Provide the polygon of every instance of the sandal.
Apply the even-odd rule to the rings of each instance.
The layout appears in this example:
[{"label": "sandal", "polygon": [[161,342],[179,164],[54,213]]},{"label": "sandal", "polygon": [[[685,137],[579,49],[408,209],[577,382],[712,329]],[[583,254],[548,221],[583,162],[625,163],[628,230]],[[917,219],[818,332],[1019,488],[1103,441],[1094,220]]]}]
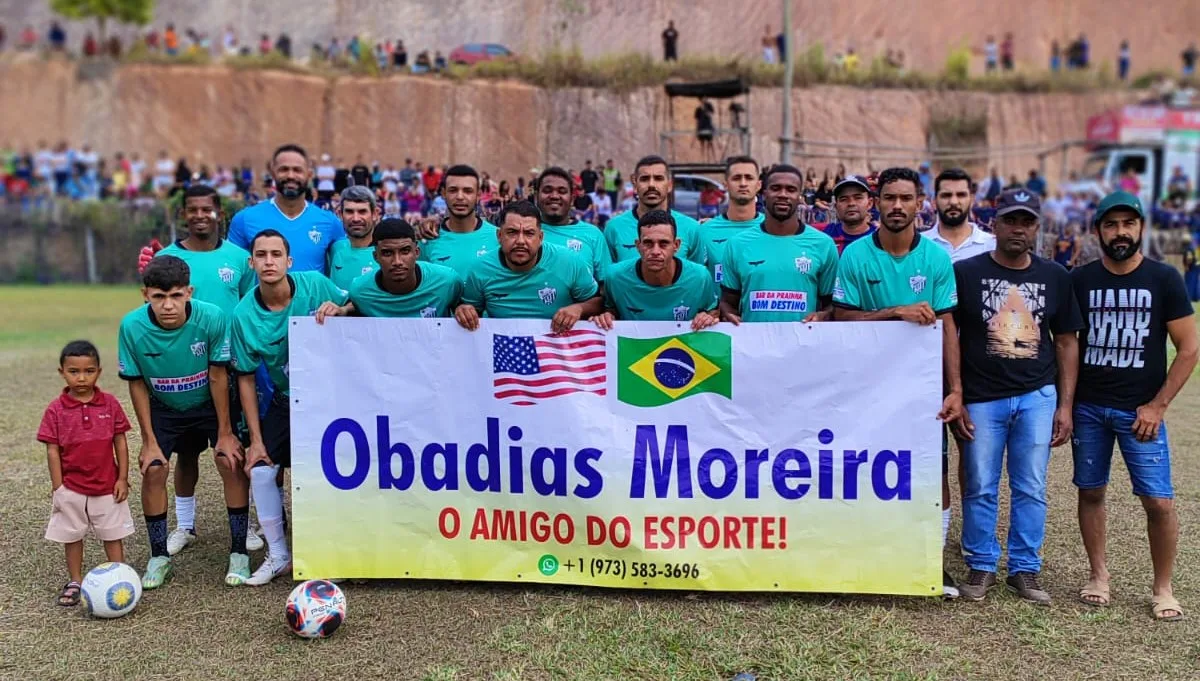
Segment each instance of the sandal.
[{"label": "sandal", "polygon": [[66,607],[70,607],[78,605],[80,601],[81,588],[79,583],[73,581],[66,584],[63,588],[58,599],[58,605]]},{"label": "sandal", "polygon": [[[1161,597],[1153,598],[1151,602],[1153,615],[1156,620],[1162,622],[1174,622],[1184,619],[1183,609],[1177,599],[1172,596]],[[1174,612],[1174,615],[1164,615],[1168,612]]]},{"label": "sandal", "polygon": [[1107,607],[1110,603],[1110,589],[1108,583],[1095,580],[1091,580],[1079,592],[1078,597],[1081,602],[1087,605],[1095,607]]}]

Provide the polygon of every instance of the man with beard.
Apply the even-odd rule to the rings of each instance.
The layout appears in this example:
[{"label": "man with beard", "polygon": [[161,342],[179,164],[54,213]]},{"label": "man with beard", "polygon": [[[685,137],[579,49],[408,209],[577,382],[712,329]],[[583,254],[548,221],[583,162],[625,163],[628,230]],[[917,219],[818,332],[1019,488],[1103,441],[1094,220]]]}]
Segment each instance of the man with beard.
[{"label": "man with beard", "polygon": [[750,156],[735,156],[726,161],[725,172],[726,188],[729,193],[729,204],[725,213],[706,221],[700,225],[700,240],[705,251],[708,268],[715,283],[720,284],[723,278],[722,262],[726,244],[730,239],[748,228],[757,228],[764,221],[764,214],[757,212],[756,201],[762,185],[758,163]]},{"label": "man with beard", "polygon": [[[1090,578],[1080,593],[1080,600],[1092,606],[1108,606],[1110,595],[1107,565],[1105,491],[1108,482],[1114,441],[1118,443],[1134,488],[1146,512],[1154,576],[1151,603],[1154,618],[1169,621],[1183,618],[1183,609],[1173,595],[1172,578],[1178,532],[1171,477],[1170,448],[1164,418],[1165,411],[1191,375],[1198,356],[1197,332],[1182,277],[1172,266],[1145,258],[1140,251],[1146,223],[1139,198],[1124,191],[1105,196],[1095,214],[1094,225],[1102,250],[1102,259],[1073,269],[1071,277],[1086,328],[1080,342],[1081,364],[1074,413],[1074,483],[1079,489],[1078,516],[1090,567]],[[1176,356],[1167,369],[1166,337],[1176,348]]]},{"label": "man with beard", "polygon": [[[216,305],[226,316],[230,315],[242,296],[256,284],[256,277],[249,264],[249,252],[220,237],[220,229],[225,220],[218,193],[212,187],[196,184],[185,190],[180,212],[188,235],[159,251],[156,257],[168,255],[177,257],[186,263],[190,271],[189,282],[192,288],[192,299]],[[174,473],[176,527],[167,537],[168,556],[174,556],[195,541],[195,491],[199,474],[199,452],[188,452],[179,456]],[[233,428],[241,418],[241,410],[235,384],[230,392],[229,411]],[[247,534],[247,548],[252,551],[261,549],[264,543],[254,531]]]},{"label": "man with beard", "polygon": [[526,200],[506,205],[499,215],[498,235],[500,250],[496,255],[481,259],[466,277],[462,304],[455,311],[456,320],[464,328],[472,331],[478,329],[480,315],[484,313],[493,318],[551,319],[551,330],[556,333],[569,331],[582,318],[589,318],[602,312],[603,306],[598,286],[586,264],[562,247],[543,242],[542,217],[538,209]]},{"label": "man with beard", "polygon": [[272,157],[271,172],[277,193],[274,199],[245,208],[234,216],[229,227],[228,240],[247,250],[256,235],[267,229],[273,229],[284,235],[291,247],[292,271],[326,272],[328,255],[333,243],[347,237],[336,215],[312,205],[307,199],[312,173],[306,151],[297,145],[287,144],[278,148]]},{"label": "man with beard", "polygon": [[[385,219],[375,228],[373,254],[379,269],[371,276],[361,276],[349,287],[349,298],[356,313],[367,317],[450,317],[460,302],[463,288],[462,281],[457,272],[449,267],[430,262],[418,263],[420,249],[412,226],[400,219]],[[352,312],[348,305],[342,313]]]},{"label": "man with beard", "polygon": [[372,234],[381,217],[375,195],[365,186],[353,185],[342,191],[340,204],[337,212],[348,239],[335,241],[329,249],[329,268],[330,278],[340,289],[349,290],[353,282],[361,276],[374,271],[378,268],[374,255]]},{"label": "man with beard", "polygon": [[[882,227],[868,238],[860,239],[846,247],[841,258],[837,280],[833,290],[834,316],[837,320],[854,321],[901,320],[924,325],[942,321],[944,379],[946,395],[938,418],[947,423],[957,421],[963,412],[958,335],[952,312],[958,303],[952,264],[947,254],[916,231],[914,223],[922,201],[921,181],[918,174],[910,168],[891,168],[880,173],[878,181],[878,201]],[[950,502],[946,452],[943,448],[942,533],[944,545],[950,522]],[[952,577],[943,570],[944,595],[949,598],[958,597],[958,591]]]},{"label": "man with beard", "polygon": [[879,227],[869,219],[875,202],[867,179],[856,175],[850,175],[838,182],[833,189],[834,207],[839,221],[828,224],[823,231],[833,239],[840,255],[847,245],[874,232]]},{"label": "man with beard", "polygon": [[934,227],[922,234],[946,250],[954,263],[980,254],[994,252],[997,239],[969,221],[974,196],[971,178],[965,171],[955,168],[943,170],[934,181],[934,198],[938,219]]},{"label": "man with beard", "polygon": [[[614,262],[637,258],[638,222],[640,216],[657,209],[668,210],[673,189],[673,180],[667,163],[661,156],[648,156],[639,160],[634,169],[633,180],[638,202],[633,209],[615,216],[605,224],[604,236]],[[688,260],[702,264],[706,261],[703,245],[699,237],[699,224],[695,219],[673,210],[669,210],[677,225],[680,242],[680,251]]]},{"label": "man with beard", "polygon": [[674,220],[667,211],[656,210],[643,215],[639,220],[639,259],[624,261],[611,268],[605,290],[607,312],[592,318],[597,326],[605,330],[611,330],[614,318],[630,320],[691,322],[691,330],[698,331],[719,323],[717,287],[703,265],[679,259],[676,255],[679,245]]},{"label": "man with beard", "polygon": [[572,195],[572,180],[568,172],[559,167],[550,167],[540,173],[533,184],[533,188],[536,204],[542,216],[542,230],[545,242],[564,248],[568,254],[581,260],[590,270],[595,281],[603,283],[611,262],[602,231],[590,224],[571,219]]},{"label": "man with beard", "polygon": [[477,260],[497,253],[499,249],[495,226],[477,215],[477,207],[480,197],[480,176],[475,169],[467,165],[455,165],[446,170],[441,191],[447,206],[447,217],[439,219],[435,217],[428,218],[421,227],[421,236],[424,240],[419,249],[419,259],[449,267],[457,272],[463,279]]},{"label": "man with beard", "polygon": [[732,322],[823,321],[831,318],[830,304],[838,267],[837,248],[830,236],[801,222],[797,213],[801,201],[804,181],[800,170],[791,165],[781,164],[773,167],[766,173],[764,196],[767,212],[764,220],[759,227],[746,229],[729,239],[723,255],[720,310],[723,319]]},{"label": "man with beard", "polygon": [[954,427],[960,439],[964,474],[962,552],[970,571],[960,590],[963,599],[980,602],[995,583],[1001,548],[996,536],[1002,470],[1007,468],[1011,496],[1007,545],[1007,586],[1024,601],[1049,606],[1051,598],[1038,581],[1047,510],[1046,483],[1051,448],[1067,443],[1072,433],[1072,407],[1079,360],[1076,333],[1083,325],[1067,271],[1060,265],[1032,254],[1041,218],[1039,197],[1025,188],[1003,192],[997,201],[996,249],[958,262],[955,267],[959,304],[954,314],[960,333],[964,415]]}]

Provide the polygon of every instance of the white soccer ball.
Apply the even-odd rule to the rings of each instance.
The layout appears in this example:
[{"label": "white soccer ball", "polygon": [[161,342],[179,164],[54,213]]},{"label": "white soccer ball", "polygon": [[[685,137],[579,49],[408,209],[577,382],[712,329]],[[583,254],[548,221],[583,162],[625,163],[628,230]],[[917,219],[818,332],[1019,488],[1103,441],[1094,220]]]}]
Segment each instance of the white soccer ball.
[{"label": "white soccer ball", "polygon": [[285,610],[287,624],[293,633],[303,638],[324,638],[333,634],[342,623],[346,615],[346,599],[343,592],[336,584],[327,580],[310,580],[297,585],[287,599]]},{"label": "white soccer ball", "polygon": [[81,597],[89,615],[100,618],[115,618],[123,616],[133,611],[139,602],[142,595],[142,586],[140,576],[134,568],[124,563],[107,562],[97,566],[87,573],[81,584]]}]

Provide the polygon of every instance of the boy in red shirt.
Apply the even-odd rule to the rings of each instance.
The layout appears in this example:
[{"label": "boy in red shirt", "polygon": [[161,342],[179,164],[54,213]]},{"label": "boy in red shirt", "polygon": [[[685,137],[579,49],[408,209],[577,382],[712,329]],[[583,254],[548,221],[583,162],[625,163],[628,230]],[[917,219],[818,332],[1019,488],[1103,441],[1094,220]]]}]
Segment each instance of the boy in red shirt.
[{"label": "boy in red shirt", "polygon": [[64,587],[59,597],[58,605],[73,606],[80,602],[80,583],[82,578],[83,540],[89,528],[103,541],[108,562],[124,562],[122,539],[134,532],[133,520],[126,500],[128,493],[128,453],[125,433],[132,428],[117,398],[95,387],[101,372],[98,350],[91,342],[81,340],[68,343],[61,352],[59,372],[68,387],[46,408],[37,436],[38,441],[45,443],[52,485],[53,510],[44,538],[64,545],[70,581]]}]

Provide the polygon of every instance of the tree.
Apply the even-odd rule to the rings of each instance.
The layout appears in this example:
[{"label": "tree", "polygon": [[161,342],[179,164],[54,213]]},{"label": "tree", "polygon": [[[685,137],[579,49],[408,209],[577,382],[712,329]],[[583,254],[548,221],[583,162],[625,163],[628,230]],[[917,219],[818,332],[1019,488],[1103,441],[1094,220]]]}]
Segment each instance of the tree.
[{"label": "tree", "polygon": [[49,4],[52,11],[64,17],[77,20],[96,19],[99,26],[99,42],[103,45],[106,41],[106,22],[111,19],[121,23],[129,23],[141,26],[150,23],[153,15],[155,0],[50,0]]}]

